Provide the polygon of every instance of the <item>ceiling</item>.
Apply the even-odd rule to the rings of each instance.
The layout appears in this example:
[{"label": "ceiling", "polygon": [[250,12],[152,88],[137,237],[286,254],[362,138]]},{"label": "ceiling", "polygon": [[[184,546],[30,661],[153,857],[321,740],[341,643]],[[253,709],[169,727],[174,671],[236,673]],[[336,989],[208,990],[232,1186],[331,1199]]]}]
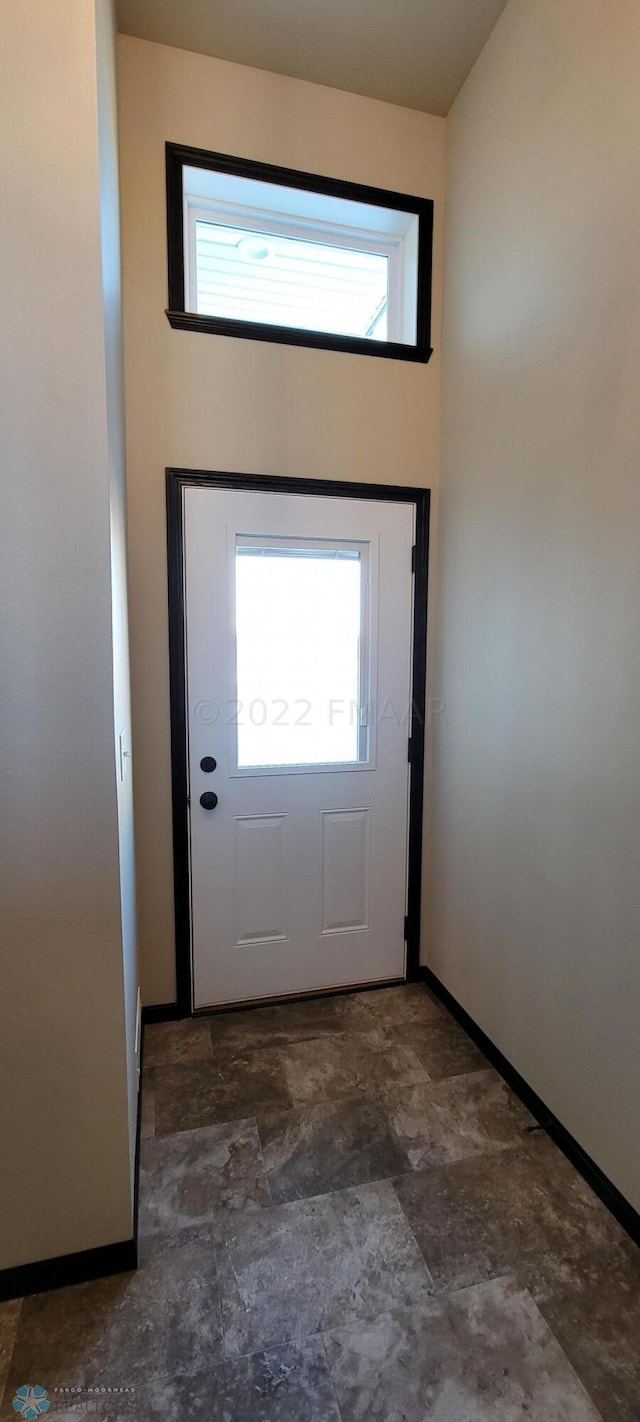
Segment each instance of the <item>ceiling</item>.
[{"label": "ceiling", "polygon": [[134,36],[368,96],[439,115],[446,115],[505,5],[507,0],[117,0],[119,30]]}]

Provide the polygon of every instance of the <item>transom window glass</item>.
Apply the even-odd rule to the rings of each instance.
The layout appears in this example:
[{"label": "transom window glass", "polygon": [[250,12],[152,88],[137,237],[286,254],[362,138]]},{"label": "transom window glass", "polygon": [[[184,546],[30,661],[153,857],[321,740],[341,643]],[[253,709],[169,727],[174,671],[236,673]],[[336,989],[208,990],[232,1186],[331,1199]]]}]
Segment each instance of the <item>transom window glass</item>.
[{"label": "transom window glass", "polygon": [[358,763],[368,757],[368,733],[365,712],[368,677],[367,658],[368,544],[329,544],[321,540],[238,538],[236,543],[235,586],[237,769]]},{"label": "transom window glass", "polygon": [[390,256],[385,252],[370,251],[273,232],[265,233],[197,218],[195,222],[195,307],[199,314],[262,322],[315,331],[330,330],[339,334],[387,340]]},{"label": "transom window glass", "polygon": [[431,201],[221,155],[167,144],[167,207],[169,267],[169,321],[177,328],[422,361],[430,358],[430,308],[433,205]]}]

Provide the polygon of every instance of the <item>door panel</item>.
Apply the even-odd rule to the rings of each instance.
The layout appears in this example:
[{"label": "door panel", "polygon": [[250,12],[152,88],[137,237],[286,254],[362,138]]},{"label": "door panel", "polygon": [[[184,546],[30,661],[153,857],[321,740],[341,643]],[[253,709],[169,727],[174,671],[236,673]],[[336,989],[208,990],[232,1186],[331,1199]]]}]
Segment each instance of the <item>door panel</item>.
[{"label": "door panel", "polygon": [[322,811],[322,934],[370,928],[370,809]]},{"label": "door panel", "polygon": [[[395,978],[404,976],[409,733],[414,507],[409,504],[187,486],[184,493],[186,640],[194,1007],[201,1007]],[[214,789],[219,801],[213,811],[201,807],[200,794]],[[207,775],[199,766],[204,757],[215,757],[217,770]]]},{"label": "door panel", "polygon": [[235,822],[236,842],[235,876],[237,945],[252,943],[287,939],[287,917],[285,903],[285,815],[237,817]]}]

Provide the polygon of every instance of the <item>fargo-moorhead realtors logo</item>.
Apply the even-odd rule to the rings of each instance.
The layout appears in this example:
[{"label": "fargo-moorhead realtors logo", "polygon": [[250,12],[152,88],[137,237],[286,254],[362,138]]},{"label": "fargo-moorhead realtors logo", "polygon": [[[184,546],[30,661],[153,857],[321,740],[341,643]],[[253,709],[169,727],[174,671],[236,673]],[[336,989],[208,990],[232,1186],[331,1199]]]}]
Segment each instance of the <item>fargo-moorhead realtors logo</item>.
[{"label": "fargo-moorhead realtors logo", "polygon": [[51,1405],[45,1389],[38,1385],[23,1385],[17,1388],[12,1404],[14,1412],[29,1422],[33,1422],[49,1410]]}]

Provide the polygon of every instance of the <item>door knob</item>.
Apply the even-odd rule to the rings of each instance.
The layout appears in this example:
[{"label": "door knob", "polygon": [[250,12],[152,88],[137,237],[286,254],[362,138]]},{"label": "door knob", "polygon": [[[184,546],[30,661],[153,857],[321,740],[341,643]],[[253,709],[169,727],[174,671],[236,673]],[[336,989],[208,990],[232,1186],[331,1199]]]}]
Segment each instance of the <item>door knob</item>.
[{"label": "door knob", "polygon": [[215,771],[217,763],[214,757],[209,756],[205,756],[200,763],[201,770],[207,773]]},{"label": "door knob", "polygon": [[208,811],[215,809],[218,803],[218,796],[214,792],[208,791],[201,794],[199,804]]}]

